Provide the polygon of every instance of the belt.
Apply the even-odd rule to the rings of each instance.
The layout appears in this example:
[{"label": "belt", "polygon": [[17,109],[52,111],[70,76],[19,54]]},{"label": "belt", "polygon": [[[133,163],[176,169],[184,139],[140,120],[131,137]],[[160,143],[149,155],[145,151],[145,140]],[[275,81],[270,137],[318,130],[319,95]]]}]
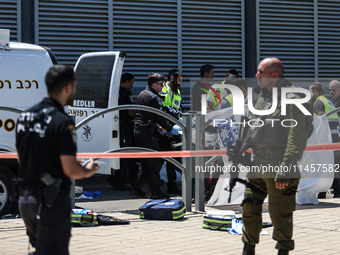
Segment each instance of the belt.
[{"label": "belt", "polygon": [[134,128],[135,126],[135,129],[145,129],[149,128],[149,125],[147,124],[141,124],[143,125],[139,124],[135,124]]}]

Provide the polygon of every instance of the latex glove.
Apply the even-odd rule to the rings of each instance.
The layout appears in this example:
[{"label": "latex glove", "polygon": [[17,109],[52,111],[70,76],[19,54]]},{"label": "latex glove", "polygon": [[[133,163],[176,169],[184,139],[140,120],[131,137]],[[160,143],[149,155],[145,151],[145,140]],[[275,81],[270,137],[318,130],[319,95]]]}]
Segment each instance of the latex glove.
[{"label": "latex glove", "polygon": [[166,130],[161,127],[160,127],[156,130],[162,135],[164,135],[166,132]]},{"label": "latex glove", "polygon": [[169,132],[173,135],[178,135],[181,133],[178,133],[182,131],[180,127],[178,125],[174,125],[171,131]]}]

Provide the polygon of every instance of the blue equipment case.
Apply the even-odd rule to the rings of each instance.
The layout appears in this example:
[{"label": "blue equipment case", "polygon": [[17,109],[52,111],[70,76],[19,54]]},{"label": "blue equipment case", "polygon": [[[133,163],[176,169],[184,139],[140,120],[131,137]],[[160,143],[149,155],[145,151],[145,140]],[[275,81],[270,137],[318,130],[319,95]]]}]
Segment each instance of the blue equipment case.
[{"label": "blue equipment case", "polygon": [[185,206],[183,201],[174,199],[160,199],[158,200],[152,200],[146,203],[142,206],[139,208],[140,212],[140,218],[143,219],[169,220],[175,220],[182,219],[184,216],[186,211],[185,210]]}]

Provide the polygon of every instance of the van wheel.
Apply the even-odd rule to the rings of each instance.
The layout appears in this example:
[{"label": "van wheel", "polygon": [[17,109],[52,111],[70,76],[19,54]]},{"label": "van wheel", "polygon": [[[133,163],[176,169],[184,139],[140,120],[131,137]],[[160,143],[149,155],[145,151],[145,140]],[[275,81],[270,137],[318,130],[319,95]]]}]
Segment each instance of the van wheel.
[{"label": "van wheel", "polygon": [[15,178],[15,176],[10,170],[10,169],[3,165],[0,165],[0,218],[4,215],[9,213],[13,213],[13,211],[15,207],[15,203],[11,201],[10,202],[11,188],[11,180]]}]

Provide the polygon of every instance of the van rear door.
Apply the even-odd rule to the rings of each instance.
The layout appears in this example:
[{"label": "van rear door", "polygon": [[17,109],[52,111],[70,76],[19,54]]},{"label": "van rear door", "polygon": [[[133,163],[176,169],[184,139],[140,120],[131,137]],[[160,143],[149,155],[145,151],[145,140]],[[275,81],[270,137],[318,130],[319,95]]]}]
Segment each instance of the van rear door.
[{"label": "van rear door", "polygon": [[[120,81],[125,55],[124,53],[116,51],[110,52],[100,52],[83,54],[78,60],[74,68],[77,81],[76,95],[73,101],[73,105],[69,107],[69,114],[74,114],[76,117],[76,123],[78,123],[87,117],[104,109],[110,108],[118,105],[118,101]],[[115,111],[100,116],[79,128],[77,132],[77,142],[78,152],[103,152],[120,147],[119,142],[119,112]],[[98,173],[107,174],[111,174],[111,169],[119,169],[119,159],[101,159],[101,167]]]}]

